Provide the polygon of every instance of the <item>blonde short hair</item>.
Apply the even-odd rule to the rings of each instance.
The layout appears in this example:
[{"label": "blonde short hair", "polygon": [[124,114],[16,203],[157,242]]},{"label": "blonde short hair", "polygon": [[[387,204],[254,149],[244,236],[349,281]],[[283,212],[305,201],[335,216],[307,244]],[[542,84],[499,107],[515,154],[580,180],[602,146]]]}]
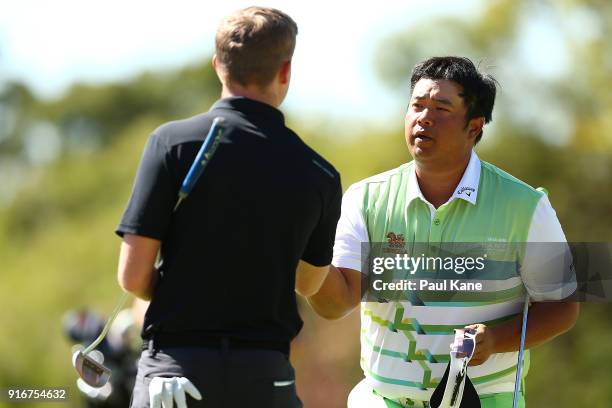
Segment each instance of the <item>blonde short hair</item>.
[{"label": "blonde short hair", "polygon": [[236,82],[244,86],[253,84],[264,87],[271,83],[283,63],[291,59],[295,48],[297,31],[297,25],[288,15],[276,9],[261,7],[251,7],[237,11],[223,19],[217,31],[215,40],[217,60],[225,71],[230,82]]}]

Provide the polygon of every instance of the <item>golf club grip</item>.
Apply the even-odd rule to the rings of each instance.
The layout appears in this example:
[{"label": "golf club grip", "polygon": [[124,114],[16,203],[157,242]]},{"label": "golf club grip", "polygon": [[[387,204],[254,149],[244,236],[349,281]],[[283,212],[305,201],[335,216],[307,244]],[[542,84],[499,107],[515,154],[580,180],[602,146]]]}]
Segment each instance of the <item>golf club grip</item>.
[{"label": "golf club grip", "polygon": [[206,138],[197,154],[195,159],[190,168],[185,178],[179,191],[179,197],[183,198],[189,195],[204,169],[217,149],[222,134],[225,127],[225,120],[221,117],[215,117],[212,125]]}]

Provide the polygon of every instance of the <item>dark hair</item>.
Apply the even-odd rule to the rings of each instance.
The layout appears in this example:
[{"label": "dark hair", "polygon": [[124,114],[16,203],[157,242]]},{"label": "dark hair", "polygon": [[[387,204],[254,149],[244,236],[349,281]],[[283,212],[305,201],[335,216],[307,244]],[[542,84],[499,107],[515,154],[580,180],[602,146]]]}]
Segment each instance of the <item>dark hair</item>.
[{"label": "dark hair", "polygon": [[[497,81],[490,75],[479,72],[471,60],[464,57],[446,56],[444,57],[432,57],[416,65],[412,71],[411,82],[411,92],[413,91],[416,83],[423,78],[435,80],[449,80],[454,82],[462,87],[461,96],[467,109],[466,117],[466,121],[483,116],[486,124],[492,120],[492,114],[496,93]],[[479,142],[482,136],[482,129],[475,139],[475,143]]]},{"label": "dark hair", "polygon": [[263,87],[269,84],[277,73],[282,63],[291,59],[295,48],[297,31],[297,25],[288,15],[276,9],[263,7],[251,7],[240,10],[223,19],[216,33],[216,53],[219,63],[225,68],[229,80],[245,85],[252,83]]}]

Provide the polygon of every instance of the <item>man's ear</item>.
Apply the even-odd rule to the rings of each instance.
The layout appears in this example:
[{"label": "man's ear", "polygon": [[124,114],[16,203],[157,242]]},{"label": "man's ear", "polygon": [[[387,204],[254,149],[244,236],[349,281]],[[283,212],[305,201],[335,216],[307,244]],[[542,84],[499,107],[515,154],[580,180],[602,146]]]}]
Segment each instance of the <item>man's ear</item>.
[{"label": "man's ear", "polygon": [[290,60],[283,62],[280,68],[279,73],[279,77],[280,83],[284,85],[288,83],[290,78],[291,66],[291,60]]},{"label": "man's ear", "polygon": [[482,129],[484,125],[484,117],[478,117],[470,120],[469,120],[468,124],[468,128],[469,138],[474,139],[475,139],[482,130]]},{"label": "man's ear", "polygon": [[223,67],[219,62],[216,54],[213,54],[211,61],[211,64],[219,80],[222,84],[225,84],[226,78],[226,73]]}]

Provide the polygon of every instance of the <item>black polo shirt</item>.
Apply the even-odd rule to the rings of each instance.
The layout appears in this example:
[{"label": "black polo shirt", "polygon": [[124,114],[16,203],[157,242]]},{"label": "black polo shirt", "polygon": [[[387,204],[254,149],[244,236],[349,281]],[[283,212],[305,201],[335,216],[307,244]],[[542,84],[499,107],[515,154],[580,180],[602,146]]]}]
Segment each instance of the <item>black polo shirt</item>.
[{"label": "black polo shirt", "polygon": [[[295,291],[295,270],[300,259],[318,267],[330,264],[336,225],[340,213],[341,193],[340,176],[333,166],[305,144],[294,132],[285,126],[283,114],[272,106],[243,97],[220,99],[207,113],[162,125],[152,133],[146,145],[129,202],[117,231],[120,236],[126,233],[149,237],[162,241],[161,250],[160,278],[145,318],[143,337],[148,339],[154,333],[180,337],[192,334],[221,335],[243,340],[291,341],[303,326],[297,310]],[[227,127],[218,149],[187,199],[173,212],[180,186],[214,120],[218,116],[225,118]]]}]

